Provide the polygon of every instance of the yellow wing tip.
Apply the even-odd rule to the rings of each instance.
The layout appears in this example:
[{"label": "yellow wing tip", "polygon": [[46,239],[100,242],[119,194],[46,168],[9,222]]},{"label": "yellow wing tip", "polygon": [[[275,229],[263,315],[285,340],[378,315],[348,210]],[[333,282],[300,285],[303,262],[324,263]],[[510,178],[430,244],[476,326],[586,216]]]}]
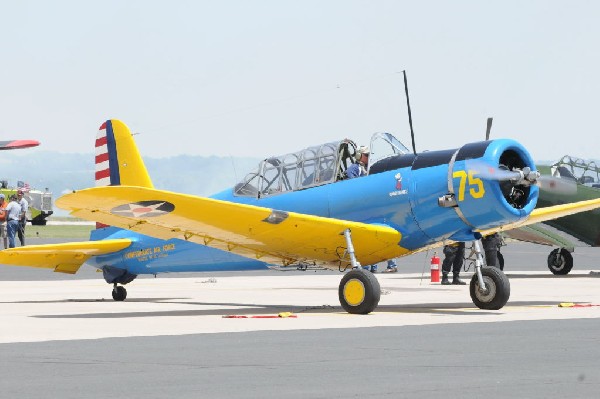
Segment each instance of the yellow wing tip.
[{"label": "yellow wing tip", "polygon": [[558,304],[558,307],[574,307],[575,305],[575,303],[569,302],[563,302]]}]

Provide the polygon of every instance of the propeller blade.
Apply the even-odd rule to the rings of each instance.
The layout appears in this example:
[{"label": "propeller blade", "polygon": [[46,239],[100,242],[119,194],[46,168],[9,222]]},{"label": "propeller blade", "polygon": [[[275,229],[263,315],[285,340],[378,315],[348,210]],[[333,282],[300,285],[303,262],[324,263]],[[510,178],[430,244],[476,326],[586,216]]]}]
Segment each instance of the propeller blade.
[{"label": "propeller blade", "polygon": [[504,164],[497,167],[490,165],[480,160],[467,160],[466,165],[468,169],[473,171],[481,178],[486,180],[505,181],[509,182],[514,185],[523,185],[527,186],[533,184],[537,184],[537,182],[540,177],[540,173],[536,171],[532,171],[530,167],[524,167],[521,169],[517,169],[509,170]]},{"label": "propeller blade", "polygon": [[537,180],[540,189],[557,194],[566,195],[573,195],[577,193],[577,182],[571,179],[567,178],[563,178],[545,175],[541,175]]},{"label": "propeller blade", "polygon": [[490,116],[487,120],[486,137],[486,141],[489,140],[490,135],[491,131],[492,124],[493,118],[491,117]]},{"label": "propeller blade", "polygon": [[473,170],[477,175],[477,176],[486,180],[504,181],[511,180],[517,180],[522,177],[521,173],[515,171],[511,171],[505,168],[501,167],[496,167],[479,160],[466,160],[466,166],[468,170]]}]

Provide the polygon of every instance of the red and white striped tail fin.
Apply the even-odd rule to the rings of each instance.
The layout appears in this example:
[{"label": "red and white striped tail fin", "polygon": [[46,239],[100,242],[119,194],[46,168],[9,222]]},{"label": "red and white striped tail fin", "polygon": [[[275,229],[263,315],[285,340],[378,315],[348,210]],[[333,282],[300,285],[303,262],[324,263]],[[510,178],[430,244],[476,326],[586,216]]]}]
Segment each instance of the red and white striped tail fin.
[{"label": "red and white striped tail fin", "polygon": [[[122,185],[154,188],[146,168],[128,127],[122,122],[118,120],[112,119],[103,123],[98,132],[95,145],[95,178],[96,186],[111,186]],[[100,227],[107,227],[103,225]]]},{"label": "red and white striped tail fin", "polygon": [[107,123],[106,122],[101,125],[96,138],[95,149],[95,186],[110,186],[110,166],[106,130]]},{"label": "red and white striped tail fin", "polygon": [[97,135],[95,147],[95,162],[96,168],[95,172],[96,186],[117,185],[137,186],[140,187],[153,188],[152,182],[129,129],[124,123],[118,120],[111,119],[102,124]]}]

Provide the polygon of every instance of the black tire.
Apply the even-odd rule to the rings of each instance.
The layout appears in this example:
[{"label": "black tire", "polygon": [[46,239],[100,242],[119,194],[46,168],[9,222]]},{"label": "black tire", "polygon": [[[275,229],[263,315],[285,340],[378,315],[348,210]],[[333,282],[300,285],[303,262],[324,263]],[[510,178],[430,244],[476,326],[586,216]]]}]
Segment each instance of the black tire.
[{"label": "black tire", "polygon": [[35,218],[31,220],[31,224],[35,226],[44,226],[47,224],[47,220],[43,218]]},{"label": "black tire", "polygon": [[500,270],[504,271],[503,270],[504,266],[504,260],[503,256],[500,251],[497,251],[498,267],[499,265]]},{"label": "black tire", "polygon": [[127,292],[124,286],[117,286],[115,287],[114,287],[112,292],[112,296],[115,301],[123,301],[125,300],[127,296]]},{"label": "black tire", "polygon": [[482,267],[481,270],[482,275],[486,288],[484,292],[481,291],[478,279],[476,273],[472,278],[470,284],[470,295],[473,302],[478,308],[488,310],[499,310],[506,304],[510,296],[510,284],[509,280],[501,270],[495,267]]},{"label": "black tire", "polygon": [[548,267],[551,272],[555,275],[566,275],[572,270],[573,264],[573,259],[571,253],[567,250],[563,248],[555,249],[549,254],[547,262]]},{"label": "black tire", "polygon": [[378,305],[380,298],[380,286],[378,280],[371,272],[361,269],[355,269],[348,272],[342,279],[340,283],[338,292],[341,305],[348,313],[355,314],[367,314],[373,311]]}]

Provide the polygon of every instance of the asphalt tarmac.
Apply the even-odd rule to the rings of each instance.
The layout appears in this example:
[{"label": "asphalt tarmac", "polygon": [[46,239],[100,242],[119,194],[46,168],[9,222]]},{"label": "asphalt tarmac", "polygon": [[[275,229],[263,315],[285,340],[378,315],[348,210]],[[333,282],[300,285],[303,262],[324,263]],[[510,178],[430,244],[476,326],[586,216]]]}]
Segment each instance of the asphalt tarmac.
[{"label": "asphalt tarmac", "polygon": [[[315,271],[190,274],[139,278],[128,286],[128,300],[115,303],[110,296],[111,287],[90,267],[73,276],[42,270],[0,266],[0,398],[110,398],[336,398],[346,397],[505,398],[595,398],[600,387],[600,356],[598,332],[600,328],[599,248],[577,248],[574,254],[575,267],[569,276],[552,276],[545,266],[550,247],[514,243],[504,249],[505,269],[511,283],[511,299],[501,311],[483,311],[473,306],[467,286],[443,286],[430,282],[429,258],[432,254],[423,253],[400,259],[398,274],[377,274],[383,291],[379,307],[369,316],[350,315],[343,312],[336,297],[340,273]],[[275,317],[282,312],[291,312],[293,317]],[[472,269],[462,274],[467,280],[472,273]]]}]

